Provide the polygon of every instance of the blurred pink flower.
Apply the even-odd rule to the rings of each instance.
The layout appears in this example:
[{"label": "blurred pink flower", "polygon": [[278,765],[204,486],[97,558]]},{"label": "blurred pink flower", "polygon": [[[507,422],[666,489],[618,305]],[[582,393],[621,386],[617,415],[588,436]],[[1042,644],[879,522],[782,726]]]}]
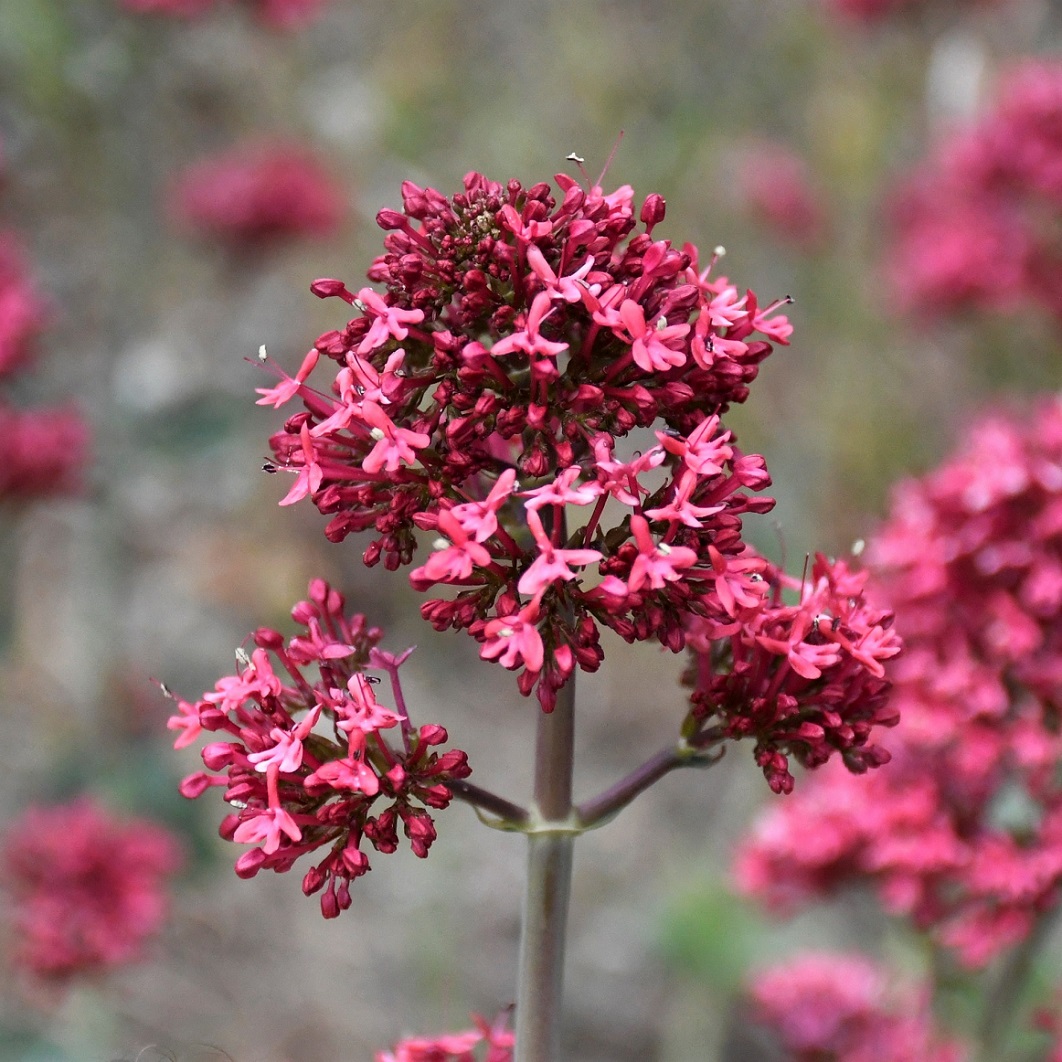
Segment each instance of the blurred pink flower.
[{"label": "blurred pink flower", "polygon": [[170,191],[170,212],[179,223],[202,236],[211,237],[235,250],[259,249],[264,245],[285,243],[292,240],[328,238],[338,230],[346,209],[346,192],[308,148],[295,144],[272,141],[246,144],[192,164],[178,175]]},{"label": "blurred pink flower", "polygon": [[26,264],[17,240],[10,232],[0,231],[0,377],[7,376],[29,364],[35,354],[33,341],[45,325],[47,317],[47,304],[31,282]]},{"label": "blurred pink flower", "polygon": [[844,18],[866,24],[879,23],[890,17],[913,13],[928,7],[955,9],[960,14],[964,9],[979,6],[990,6],[1000,0],[823,0],[827,10]]},{"label": "blurred pink flower", "polygon": [[506,1028],[508,1021],[508,1012],[503,1012],[491,1025],[481,1017],[474,1015],[475,1029],[453,1034],[445,1034],[432,1038],[412,1037],[402,1040],[390,1051],[376,1052],[375,1062],[477,1062],[476,1048],[482,1046],[486,1048],[485,1053],[477,1054],[480,1062],[511,1062],[515,1043],[514,1034]]},{"label": "blurred pink flower", "polygon": [[[278,30],[293,30],[301,28],[315,19],[328,0],[246,0],[259,19],[266,25]],[[204,14],[217,6],[218,0],[120,0],[123,7],[130,12],[142,14],[157,14],[185,18],[194,18]]]},{"label": "blurred pink flower", "polygon": [[892,703],[902,719],[887,743],[894,758],[887,768],[861,780],[828,770],[807,781],[801,793],[761,817],[739,854],[734,871],[740,888],[776,907],[791,907],[831,892],[844,883],[873,882],[886,909],[909,918],[970,967],[979,967],[1030,935],[1040,920],[1059,907],[1062,873],[1062,737],[1057,724],[1062,706],[1062,398],[1053,398],[1025,417],[994,415],[980,420],[959,452],[931,474],[897,488],[890,518],[867,547],[879,593],[902,619],[907,650],[890,670],[895,685]]},{"label": "blurred pink flower", "polygon": [[1062,62],[1038,61],[1016,67],[1004,81],[996,104],[976,125],[937,145],[928,160],[895,191],[889,210],[895,236],[884,267],[902,309],[940,316],[970,309],[1012,312],[1038,306],[1062,320]]},{"label": "blurred pink flower", "polygon": [[178,841],[164,828],[145,819],[120,819],[89,799],[81,799],[66,805],[29,808],[9,830],[2,849],[2,879],[9,895],[14,965],[39,980],[62,984],[77,976],[101,973],[139,959],[148,940],[159,931],[168,909],[167,882],[182,861]]},{"label": "blurred pink flower", "polygon": [[790,1062],[880,1062],[883,1058],[899,1062],[960,1062],[969,1055],[957,1042],[944,1039],[935,1030],[922,993],[915,989],[893,985],[885,971],[860,955],[811,952],[777,964],[757,974],[749,987],[754,1020],[777,1036]]},{"label": "blurred pink flower", "polygon": [[746,212],[778,238],[800,250],[810,251],[821,247],[830,232],[827,207],[823,193],[816,185],[806,162],[785,144],[767,139],[745,146],[739,154],[738,194]]},{"label": "blurred pink flower", "polygon": [[17,410],[0,397],[0,501],[20,500],[74,492],[80,487],[89,440],[89,430],[80,413],[70,406],[27,410]]}]

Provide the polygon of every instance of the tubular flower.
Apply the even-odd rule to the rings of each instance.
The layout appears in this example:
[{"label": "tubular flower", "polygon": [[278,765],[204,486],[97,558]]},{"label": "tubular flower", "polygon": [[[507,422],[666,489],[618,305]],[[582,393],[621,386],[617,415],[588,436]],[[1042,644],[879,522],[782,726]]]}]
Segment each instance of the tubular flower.
[{"label": "tubular flower", "polygon": [[924,478],[898,487],[889,519],[868,546],[877,592],[904,618],[906,651],[893,668],[893,704],[904,720],[890,735],[891,767],[856,785],[841,772],[826,772],[809,781],[800,795],[761,818],[738,856],[735,871],[739,887],[774,906],[789,907],[829,893],[843,884],[871,881],[888,911],[907,917],[970,967],[979,967],[1028,936],[1062,896],[1062,562],[1062,399],[1055,398],[1024,419],[995,414],[979,421],[958,453]]},{"label": "tubular flower", "polygon": [[165,829],[145,819],[119,819],[88,799],[64,805],[30,807],[11,828],[3,844],[1,874],[9,896],[14,964],[37,979],[61,985],[78,976],[95,975],[140,959],[146,942],[160,930],[168,908],[166,884],[182,860],[177,840]]},{"label": "tubular flower", "polygon": [[943,1037],[935,1030],[924,992],[914,987],[893,985],[885,971],[860,955],[810,952],[763,970],[752,981],[748,989],[753,1021],[773,1034],[788,1059],[797,1062],[875,1062],[883,1058],[912,1062],[959,1062],[971,1056],[963,1045]]},{"label": "tubular flower", "polygon": [[[364,529],[376,532],[363,560],[395,569],[413,562],[419,530],[436,534],[431,555],[412,571],[413,586],[453,592],[424,602],[421,614],[438,629],[464,629],[483,644],[482,656],[519,671],[518,686],[549,710],[576,667],[595,671],[601,660],[599,628],[608,626],[630,642],[654,637],[676,652],[684,646],[687,614],[723,619],[714,559],[742,556],[741,515],[770,510],[772,499],[751,496],[771,483],[761,456],[743,454],[718,419],[731,403],[743,401],[772,340],[785,343],[791,328],[774,305],[761,309],[755,297],[698,265],[696,249],[654,239],[652,231],[665,215],[662,197],[649,196],[637,217],[629,186],[608,194],[564,176],[527,188],[514,180],[503,186],[473,172],[453,197],[405,182],[402,211],[380,211],[385,250],[367,274],[378,290],[319,279],[311,290],[349,304],[357,314],[340,329],[320,336],[298,375],[262,392],[267,405],[297,398],[304,405],[271,440],[277,466],[297,476],[286,502],[306,494],[330,520],[325,533],[335,542]],[[637,429],[654,429],[658,441],[642,454],[624,453],[623,438]],[[331,358],[333,376],[314,386],[306,370],[320,355],[316,377]]]},{"label": "tubular flower", "polygon": [[1037,306],[1062,321],[1062,244],[1058,236],[1062,204],[1062,63],[1028,62],[1012,71],[1003,83],[996,105],[975,125],[939,145],[928,160],[894,193],[891,215],[895,236],[885,268],[902,307],[938,317],[973,309],[1015,313]]},{"label": "tubular flower", "polygon": [[[303,890],[307,896],[320,891],[324,917],[334,917],[350,905],[349,882],[370,870],[369,858],[361,848],[364,839],[383,854],[397,850],[399,823],[416,855],[424,858],[436,836],[429,808],[444,809],[452,799],[447,784],[471,774],[463,751],[431,751],[448,740],[445,729],[434,724],[413,728],[404,710],[397,670],[409,653],[396,658],[376,648],[382,632],[367,627],[363,616],[344,616],[344,597],[320,579],[310,584],[309,599],[296,605],[291,614],[303,631],[286,641],[277,631],[261,628],[252,636],[256,647],[238,675],[222,679],[195,704],[180,700],[168,726],[178,732],[175,749],[191,744],[204,730],[225,736],[201,750],[206,770],[187,777],[180,788],[186,797],[197,797],[213,786],[225,786],[224,798],[235,810],[223,820],[220,831],[225,839],[256,846],[236,861],[237,874],[251,878],[262,868],[285,872],[302,856],[328,847],[327,853],[304,875]],[[388,673],[398,710],[379,704],[368,668]],[[397,731],[390,742],[384,731]]]}]

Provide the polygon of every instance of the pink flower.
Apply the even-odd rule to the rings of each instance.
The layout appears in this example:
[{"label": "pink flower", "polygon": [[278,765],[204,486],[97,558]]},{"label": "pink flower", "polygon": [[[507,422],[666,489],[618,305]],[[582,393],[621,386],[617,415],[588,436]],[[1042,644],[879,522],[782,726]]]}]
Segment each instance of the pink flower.
[{"label": "pink flower", "polygon": [[0,231],[0,377],[5,377],[27,366],[33,359],[35,352],[34,341],[42,330],[47,320],[47,305],[32,283],[22,252],[15,237],[9,232]]},{"label": "pink flower", "polygon": [[464,531],[474,536],[476,542],[482,543],[492,537],[498,529],[497,513],[508,500],[512,494],[516,479],[515,469],[506,469],[498,478],[483,501],[456,505],[450,512]]},{"label": "pink flower", "polygon": [[403,1039],[390,1051],[376,1052],[375,1062],[477,1062],[476,1048],[480,1045],[486,1048],[485,1053],[478,1055],[482,1062],[512,1062],[515,1041],[514,1034],[506,1028],[508,1015],[504,1012],[490,1024],[477,1015],[472,1016],[476,1024],[476,1029],[454,1034],[445,1034],[434,1038],[414,1037]]},{"label": "pink flower", "polygon": [[602,559],[602,554],[595,550],[583,549],[558,549],[554,547],[550,538],[545,531],[536,510],[527,510],[527,521],[538,548],[538,556],[520,578],[517,585],[520,594],[537,597],[557,581],[566,582],[577,578],[577,573],[571,570],[573,566],[581,567]]},{"label": "pink flower", "polygon": [[60,984],[120,967],[140,958],[148,941],[159,932],[168,911],[167,883],[182,861],[178,841],[163,827],[144,819],[119,819],[91,800],[84,799],[65,805],[28,808],[9,829],[2,849],[2,880],[8,895],[13,964],[34,978]]},{"label": "pink flower", "polygon": [[361,418],[371,429],[372,437],[377,441],[374,447],[364,460],[362,466],[367,473],[376,473],[383,469],[393,473],[402,463],[413,464],[417,459],[416,450],[426,448],[431,440],[427,434],[398,427],[375,402],[364,401],[361,410]]},{"label": "pink flower", "polygon": [[491,347],[490,352],[494,358],[517,351],[529,355],[538,355],[543,357],[554,358],[567,349],[569,344],[562,342],[551,342],[541,335],[540,326],[552,311],[550,307],[551,301],[549,294],[542,292],[535,296],[526,318],[525,328],[521,331],[515,331],[509,336],[500,340]]},{"label": "pink flower", "polygon": [[189,166],[178,175],[170,191],[170,209],[177,221],[199,235],[215,238],[233,250],[257,250],[266,245],[277,244],[301,238],[326,238],[337,232],[345,210],[346,195],[326,169],[305,147],[279,142],[261,142],[242,145]]},{"label": "pink flower", "polygon": [[378,349],[392,338],[398,341],[405,339],[409,333],[407,325],[420,323],[424,318],[423,310],[407,310],[388,305],[372,288],[365,287],[360,290],[356,297],[371,321],[370,328],[355,351],[359,355],[364,355]]},{"label": "pink flower", "polygon": [[541,613],[536,599],[524,607],[516,614],[498,617],[487,622],[484,631],[485,640],[480,654],[483,659],[497,659],[505,668],[514,669],[522,665],[530,672],[541,671],[544,660],[544,646],[536,625]]},{"label": "pink flower", "polygon": [[631,529],[638,547],[638,555],[633,563],[628,581],[629,590],[634,593],[647,585],[651,589],[662,589],[667,583],[681,578],[680,571],[697,563],[697,555],[694,550],[682,547],[672,547],[654,542],[649,532],[648,523],[644,517],[634,513],[631,517]]}]

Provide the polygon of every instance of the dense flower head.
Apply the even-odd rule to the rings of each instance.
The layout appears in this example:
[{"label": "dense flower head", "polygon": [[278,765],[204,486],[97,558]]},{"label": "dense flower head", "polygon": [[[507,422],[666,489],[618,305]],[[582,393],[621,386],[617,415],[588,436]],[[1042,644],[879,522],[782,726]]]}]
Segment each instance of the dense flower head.
[{"label": "dense flower head", "polygon": [[809,952],[764,970],[755,976],[749,988],[753,1021],[771,1032],[792,1062],[922,1062],[958,1062],[970,1056],[959,1043],[944,1038],[936,1031],[923,994],[916,988],[891,983],[886,971],[861,955]]},{"label": "dense flower head", "polygon": [[895,236],[886,267],[902,307],[938,316],[968,309],[1016,312],[1037,306],[1062,319],[1062,63],[1038,60],[1020,65],[1003,81],[996,104],[978,123],[941,143],[926,163],[897,190],[891,210]]},{"label": "dense flower head", "polygon": [[512,1062],[515,1039],[513,1032],[507,1028],[508,1013],[504,1012],[490,1024],[478,1015],[473,1016],[475,1028],[463,1032],[447,1034],[436,1037],[412,1037],[401,1040],[391,1051],[376,1052],[375,1062]]},{"label": "dense flower head", "polygon": [[[451,587],[457,594],[426,601],[421,612],[435,627],[465,629],[482,643],[482,655],[517,671],[522,692],[535,690],[547,711],[576,667],[593,671],[600,663],[599,626],[608,626],[629,641],[655,637],[674,651],[683,648],[687,613],[722,619],[728,610],[715,588],[722,572],[743,584],[741,515],[769,510],[773,500],[753,495],[771,483],[761,456],[744,454],[718,419],[732,402],[742,402],[772,341],[786,343],[792,328],[776,309],[712,273],[717,254],[702,268],[695,248],[653,238],[665,202],[653,194],[637,209],[628,185],[609,194],[559,175],[557,196],[549,184],[499,184],[473,172],[453,197],[405,182],[402,209],[379,212],[386,248],[368,273],[383,289],[350,290],[339,280],[316,280],[311,289],[321,297],[338,297],[357,311],[343,328],[320,336],[294,378],[277,369],[280,384],[262,390],[261,403],[279,406],[298,396],[305,405],[271,441],[278,466],[297,475],[282,505],[308,497],[331,519],[326,532],[333,541],[372,527],[377,536],[364,552],[364,562],[394,569],[413,562],[418,530],[434,535],[431,554],[410,576],[415,588]],[[308,382],[321,360],[334,363],[323,391]]]},{"label": "dense flower head", "polygon": [[0,230],[0,379],[26,367],[33,359],[35,352],[34,341],[45,325],[47,318],[47,304],[32,282],[24,257],[18,242],[12,234]]},{"label": "dense flower head", "polygon": [[80,487],[88,443],[88,428],[80,413],[72,407],[58,407],[17,410],[0,397],[0,501],[19,501],[76,491]]},{"label": "dense flower head", "polygon": [[[322,580],[311,582],[308,600],[298,603],[291,613],[301,632],[287,640],[277,631],[262,627],[252,635],[254,650],[236,675],[223,678],[195,704],[180,700],[167,726],[178,733],[175,749],[191,744],[205,731],[223,735],[201,751],[206,770],[183,779],[181,792],[192,799],[213,786],[225,786],[224,798],[233,808],[219,830],[224,839],[255,846],[236,861],[236,873],[250,878],[263,868],[285,872],[302,856],[328,846],[327,854],[305,874],[302,888],[307,896],[322,891],[321,910],[329,918],[350,906],[349,883],[371,869],[363,840],[384,854],[397,850],[400,825],[415,855],[425,857],[437,834],[427,808],[444,809],[453,797],[447,784],[471,774],[463,751],[432,751],[448,739],[444,728],[434,724],[412,727],[402,696],[397,671],[410,652],[397,657],[378,648],[382,631],[368,627],[362,615],[345,616],[343,596]],[[375,691],[379,680],[366,670],[381,670],[390,678],[395,708],[380,704]],[[387,730],[397,731],[395,740],[387,741]]]},{"label": "dense flower head", "polygon": [[65,805],[29,807],[9,829],[3,844],[1,877],[9,897],[14,965],[39,981],[60,985],[76,977],[100,974],[141,958],[146,943],[160,930],[168,908],[167,883],[182,861],[178,841],[164,828],[146,819],[116,817],[94,801],[83,799]]},{"label": "dense flower head", "polygon": [[[884,676],[884,662],[900,653],[901,641],[892,628],[892,613],[869,604],[863,591],[867,573],[853,573],[844,562],[817,556],[809,576],[795,581],[747,550],[742,575],[757,581],[738,584],[732,571],[719,571],[719,591],[729,600],[729,617],[691,617],[687,636],[695,660],[687,679],[693,687],[692,711],[683,734],[695,747],[744,738],[755,739],[755,756],[774,792],[789,793],[795,785],[788,758],[815,769],[838,753],[849,772],[862,773],[889,761],[888,753],[870,739],[875,728],[895,726],[898,712],[889,702],[890,683]],[[792,605],[782,597],[786,588],[798,596]]]},{"label": "dense flower head", "polygon": [[892,703],[903,719],[888,741],[894,759],[887,769],[855,784],[843,772],[821,772],[787,806],[773,809],[759,821],[737,859],[736,874],[740,887],[776,906],[791,907],[853,881],[874,881],[886,909],[910,918],[970,967],[982,966],[1003,950],[1025,939],[1062,897],[1062,397],[1044,402],[1030,418],[993,414],[979,421],[958,453],[924,478],[902,484],[895,493],[891,516],[868,547],[878,591],[903,620],[906,650],[890,672],[895,684]]},{"label": "dense flower head", "polygon": [[[314,20],[325,6],[326,0],[250,0],[250,4],[260,21],[273,29],[284,30],[298,29]],[[185,18],[194,18],[207,13],[218,6],[219,0],[121,0],[122,6],[128,11],[144,14],[155,14]]]},{"label": "dense flower head", "polygon": [[170,210],[179,223],[205,237],[212,238],[236,250],[252,250],[297,239],[329,237],[337,231],[345,212],[345,191],[324,165],[305,145],[269,140],[244,144],[191,164],[179,174],[170,191]]}]

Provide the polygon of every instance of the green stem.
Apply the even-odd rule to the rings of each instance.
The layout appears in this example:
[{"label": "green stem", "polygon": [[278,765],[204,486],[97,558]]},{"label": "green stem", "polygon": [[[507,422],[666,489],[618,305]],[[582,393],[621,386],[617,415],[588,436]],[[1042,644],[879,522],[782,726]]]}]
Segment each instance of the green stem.
[{"label": "green stem", "polygon": [[564,947],[573,855],[572,788],[574,735],[574,696],[575,678],[574,674],[559,692],[554,712],[538,714],[532,818],[538,822],[528,831],[528,866],[520,948],[516,1014],[516,1045],[514,1062],[557,1062],[560,1056]]}]

